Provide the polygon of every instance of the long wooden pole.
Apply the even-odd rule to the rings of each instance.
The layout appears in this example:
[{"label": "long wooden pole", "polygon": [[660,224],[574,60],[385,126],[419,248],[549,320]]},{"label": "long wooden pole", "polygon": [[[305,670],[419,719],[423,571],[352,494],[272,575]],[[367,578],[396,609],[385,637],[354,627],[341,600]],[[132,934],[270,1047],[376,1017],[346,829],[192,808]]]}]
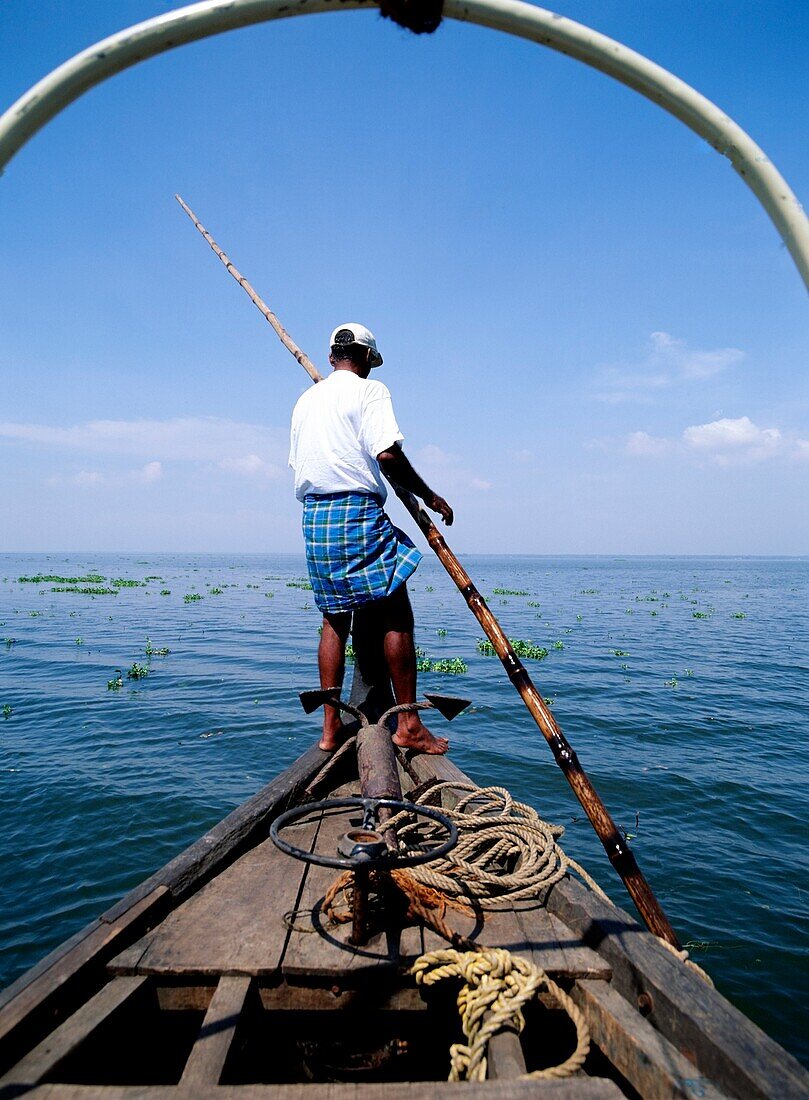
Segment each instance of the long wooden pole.
[{"label": "long wooden pole", "polygon": [[[458,588],[492,644],[509,677],[550,747],[555,759],[583,808],[603,845],[611,863],[621,878],[648,929],[679,949],[679,941],[665,913],[637,864],[635,857],[582,767],[574,750],[568,742],[496,618],[440,532],[414,495],[391,481],[394,490],[425,536],[429,544]],[[178,194],[176,199],[227,269],[245,290],[287,347],[315,382],[322,380],[322,376],[281,325],[276,316],[232,263]]]}]

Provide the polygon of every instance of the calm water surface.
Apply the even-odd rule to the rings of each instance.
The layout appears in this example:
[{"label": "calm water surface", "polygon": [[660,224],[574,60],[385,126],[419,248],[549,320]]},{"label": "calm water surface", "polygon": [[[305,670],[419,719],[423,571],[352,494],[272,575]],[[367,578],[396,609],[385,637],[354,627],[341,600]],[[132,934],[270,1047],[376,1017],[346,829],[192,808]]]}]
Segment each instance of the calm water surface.
[{"label": "calm water surface", "polygon": [[[0,704],[13,712],[0,720],[0,980],[3,986],[192,841],[306,749],[317,735],[317,716],[303,717],[295,692],[314,685],[319,616],[307,591],[287,584],[305,578],[303,558],[274,556],[58,555],[0,555]],[[614,817],[631,835],[636,856],[678,931],[725,995],[801,1059],[809,1062],[805,1017],[808,919],[805,823],[809,809],[809,560],[483,557],[464,561],[509,635],[547,647],[547,659],[526,663]],[[421,686],[470,696],[475,707],[450,727],[453,759],[479,781],[502,785],[566,828],[563,846],[590,869],[620,906],[632,907],[540,735],[496,660],[477,651],[482,632],[437,562],[425,559],[411,585],[420,647],[432,658],[461,657],[469,667],[466,675],[423,674]],[[146,582],[105,596],[53,592],[56,582],[19,583],[22,576],[91,574]],[[126,670],[145,657],[146,640],[171,654],[151,657],[147,679],[126,680]],[[120,691],[106,688],[118,668],[125,674]]]}]

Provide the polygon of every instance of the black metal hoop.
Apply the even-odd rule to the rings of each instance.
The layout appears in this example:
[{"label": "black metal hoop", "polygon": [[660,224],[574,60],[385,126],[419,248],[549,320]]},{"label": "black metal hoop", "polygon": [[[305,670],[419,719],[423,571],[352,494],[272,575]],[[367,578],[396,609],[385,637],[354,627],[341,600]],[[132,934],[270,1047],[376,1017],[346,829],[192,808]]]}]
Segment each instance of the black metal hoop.
[{"label": "black metal hoop", "polygon": [[[458,829],[448,817],[434,809],[395,799],[355,797],[328,799],[295,807],[286,811],[273,821],[270,828],[270,838],[280,850],[296,859],[321,866],[352,870],[359,868],[370,870],[381,869],[406,868],[429,862],[446,854],[454,848],[458,841]],[[362,859],[322,855],[304,850],[291,844],[279,835],[282,830],[300,818],[317,811],[343,808],[363,809],[365,819],[370,813],[376,818],[379,809],[386,808],[432,819],[444,827],[449,834],[448,839],[441,845],[427,852],[405,855],[389,852],[377,859]]]}]

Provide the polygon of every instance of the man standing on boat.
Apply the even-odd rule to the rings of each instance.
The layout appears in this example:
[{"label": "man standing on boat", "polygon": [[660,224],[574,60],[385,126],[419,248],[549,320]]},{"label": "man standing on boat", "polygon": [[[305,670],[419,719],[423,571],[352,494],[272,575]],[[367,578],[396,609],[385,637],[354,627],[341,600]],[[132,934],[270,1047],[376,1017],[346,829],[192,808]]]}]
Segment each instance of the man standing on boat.
[{"label": "man standing on boat", "polygon": [[[331,375],[302,394],[293,411],[289,463],[295,472],[295,494],[303,504],[303,526],[308,570],[316,605],[324,614],[318,657],[321,688],[343,685],[346,646],[353,612],[360,608],[378,615],[384,642],[384,654],[398,704],[416,701],[416,662],[413,615],[405,584],[423,557],[409,538],[392,524],[382,507],[388,494],[381,470],[452,524],[453,509],[420,478],[400,448],[403,437],[397,425],[389,391],[383,383],[369,379],[369,372],[383,362],[372,333],[362,325],[351,323],[335,328],[330,343]],[[416,712],[399,715],[394,742],[402,747],[434,754],[446,753],[448,742],[429,733]],[[332,750],[339,744],[341,721],[336,709],[325,706],[321,749]]]}]

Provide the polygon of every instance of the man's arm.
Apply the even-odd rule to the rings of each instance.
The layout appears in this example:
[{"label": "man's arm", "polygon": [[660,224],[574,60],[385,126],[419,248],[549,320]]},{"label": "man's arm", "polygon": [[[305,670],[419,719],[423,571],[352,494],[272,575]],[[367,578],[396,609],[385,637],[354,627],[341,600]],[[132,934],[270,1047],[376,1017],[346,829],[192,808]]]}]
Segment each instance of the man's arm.
[{"label": "man's arm", "polygon": [[377,455],[381,468],[395,482],[418,497],[432,510],[439,513],[448,526],[452,524],[454,516],[452,509],[444,498],[433,492],[415,470],[403,452],[399,443],[394,443],[391,447]]}]

